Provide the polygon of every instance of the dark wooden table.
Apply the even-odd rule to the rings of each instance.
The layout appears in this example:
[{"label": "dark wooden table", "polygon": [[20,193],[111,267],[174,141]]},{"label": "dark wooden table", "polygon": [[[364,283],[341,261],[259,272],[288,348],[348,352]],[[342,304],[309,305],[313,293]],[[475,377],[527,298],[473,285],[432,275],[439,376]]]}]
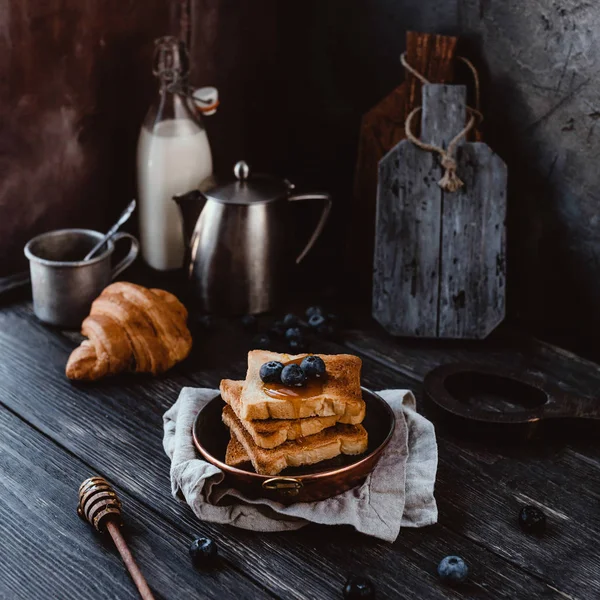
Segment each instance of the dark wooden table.
[{"label": "dark wooden table", "polygon": [[[63,376],[67,358],[79,337],[44,326],[33,317],[29,302],[18,302],[0,307],[0,599],[136,598],[136,591],[113,547],[76,516],[77,486],[88,476],[98,473],[112,482],[123,500],[127,538],[157,598],[341,598],[341,588],[348,574],[363,574],[374,581],[378,598],[435,599],[448,598],[589,599],[600,597],[600,447],[597,434],[555,434],[538,443],[472,441],[438,420],[439,468],[436,495],[439,507],[439,524],[419,530],[404,529],[394,544],[381,543],[343,527],[312,526],[290,534],[263,534],[199,522],[188,508],[171,497],[168,461],[162,449],[162,416],[184,386],[217,386],[222,376],[243,377],[248,338],[237,327],[220,327],[209,333],[195,332],[195,346],[191,357],[163,377],[121,376],[94,384],[73,384]],[[600,392],[600,367],[569,353],[524,336],[506,335],[478,344],[397,341],[372,328],[346,331],[339,342],[323,342],[313,351],[357,353],[364,359],[363,384],[375,389],[395,387],[414,389],[425,415],[429,412],[421,397],[421,381],[430,368],[456,359],[506,365],[538,374],[568,390],[590,397]],[[193,570],[188,557],[188,544],[198,533],[216,539],[223,560],[219,569],[205,573]],[[439,583],[436,573],[437,562],[447,554],[461,554],[472,568],[470,582],[454,590]],[[541,539],[524,534],[517,526],[518,509],[527,503],[542,507],[549,520],[548,532]]]}]

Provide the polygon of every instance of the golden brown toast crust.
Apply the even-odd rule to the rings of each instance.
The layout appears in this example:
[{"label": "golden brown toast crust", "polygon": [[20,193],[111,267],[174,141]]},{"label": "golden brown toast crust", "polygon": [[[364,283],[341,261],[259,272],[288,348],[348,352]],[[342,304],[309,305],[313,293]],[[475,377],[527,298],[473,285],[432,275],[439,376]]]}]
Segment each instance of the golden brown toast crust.
[{"label": "golden brown toast crust", "polygon": [[236,436],[232,434],[226,450],[225,463],[230,466],[241,468],[249,467],[251,464],[248,455],[239,441]]},{"label": "golden brown toast crust", "polygon": [[335,457],[342,453],[351,455],[360,454],[366,451],[368,444],[368,434],[362,425],[352,425],[338,424],[314,435],[287,442],[273,449],[258,448],[230,406],[224,406],[222,418],[225,424],[230,430],[232,437],[236,437],[246,452],[256,472],[265,475],[276,475],[286,468],[313,464]]},{"label": "golden brown toast crust", "polygon": [[[323,430],[336,424],[340,417],[336,415],[325,417],[310,417],[302,419],[270,419],[250,421],[241,420],[242,424],[253,440],[259,447],[270,449],[278,446],[284,442],[316,434]],[[224,401],[231,407],[238,418],[240,418],[241,410],[241,394],[244,381],[222,380],[220,386],[221,395]],[[361,422],[365,411],[357,416]]]},{"label": "golden brown toast crust", "polygon": [[265,393],[259,374],[260,368],[264,363],[275,360],[283,363],[308,356],[308,354],[293,355],[276,353],[262,350],[253,350],[248,353],[248,369],[241,397],[240,417],[245,420],[282,419],[295,419],[319,416],[324,417],[338,415],[341,423],[359,423],[364,417],[365,405],[361,395],[360,381],[361,359],[355,356],[346,354],[332,355],[318,354],[324,361],[327,371],[327,378],[324,382],[322,393],[299,401],[272,398]]}]

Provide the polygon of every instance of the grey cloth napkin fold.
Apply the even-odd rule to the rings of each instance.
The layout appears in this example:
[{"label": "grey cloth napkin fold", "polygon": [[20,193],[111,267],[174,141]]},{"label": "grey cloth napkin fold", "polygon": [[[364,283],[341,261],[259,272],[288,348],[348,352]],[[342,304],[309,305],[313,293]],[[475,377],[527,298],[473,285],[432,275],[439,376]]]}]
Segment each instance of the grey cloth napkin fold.
[{"label": "grey cloth napkin fold", "polygon": [[201,459],[194,446],[192,436],[192,424],[199,410],[219,393],[215,390],[202,388],[183,388],[175,404],[164,415],[164,432],[163,445],[166,453],[172,461],[170,475],[173,496],[187,503],[199,519],[257,531],[269,532],[299,529],[311,522],[330,525],[351,525],[360,532],[391,542],[397,538],[401,527],[421,527],[437,522],[437,508],[433,492],[437,467],[437,446],[433,424],[417,413],[414,395],[408,390],[385,390],[378,393],[388,402],[395,414],[397,422],[393,437],[376,467],[362,485],[339,495],[319,502],[293,504],[288,506],[266,499],[248,499],[236,490],[222,485],[224,476],[220,469]]}]

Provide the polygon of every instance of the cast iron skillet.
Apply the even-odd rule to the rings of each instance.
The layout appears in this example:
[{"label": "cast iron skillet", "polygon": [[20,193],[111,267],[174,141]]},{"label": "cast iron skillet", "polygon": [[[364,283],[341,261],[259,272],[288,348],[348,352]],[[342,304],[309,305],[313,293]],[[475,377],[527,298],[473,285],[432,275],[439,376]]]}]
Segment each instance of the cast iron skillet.
[{"label": "cast iron skillet", "polygon": [[505,434],[507,426],[511,426],[515,431],[532,432],[538,424],[544,421],[564,419],[600,419],[600,400],[578,397],[551,386],[538,377],[508,369],[486,367],[462,363],[457,363],[437,367],[427,374],[424,381],[424,390],[426,397],[445,413],[475,428],[483,427],[485,431],[501,429]]},{"label": "cast iron skillet", "polygon": [[[321,500],[339,494],[360,484],[375,467],[383,451],[389,442],[396,426],[396,421],[393,411],[383,399],[372,391],[362,388],[362,394],[366,404],[366,415],[363,424],[369,434],[369,441],[366,453],[356,456],[341,456],[307,467],[287,469],[275,477],[260,475],[252,471],[228,466],[224,462],[226,448],[230,437],[228,428],[222,423],[221,414],[225,404],[220,395],[212,400],[201,409],[194,422],[192,430],[194,443],[197,449],[206,460],[219,468],[225,475],[225,483],[252,498],[268,498],[284,504]],[[407,437],[405,421],[401,420],[397,425],[402,436]]]}]

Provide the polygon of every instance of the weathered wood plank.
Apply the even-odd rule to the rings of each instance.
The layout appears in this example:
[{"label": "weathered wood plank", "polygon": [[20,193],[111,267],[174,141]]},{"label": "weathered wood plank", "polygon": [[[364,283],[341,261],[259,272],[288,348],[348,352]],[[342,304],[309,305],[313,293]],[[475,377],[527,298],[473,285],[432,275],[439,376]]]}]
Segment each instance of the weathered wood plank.
[{"label": "weathered wood plank", "polygon": [[431,340],[399,340],[378,329],[372,328],[345,331],[343,343],[357,353],[365,355],[393,370],[406,375],[420,382],[430,370],[442,364],[453,362],[469,362],[475,364],[510,367],[532,373],[565,391],[581,394],[586,397],[596,397],[600,386],[600,365],[578,356],[571,352],[504,327],[487,340],[463,342],[454,340],[441,341]]},{"label": "weathered wood plank", "polygon": [[497,364],[526,369],[528,358],[534,359],[534,355],[526,356],[526,341],[521,335],[516,338],[495,336],[487,340],[475,341],[398,339],[391,336],[379,328],[370,328],[346,330],[343,343],[354,352],[365,355],[385,366],[418,381],[422,381],[428,372],[439,365],[454,362],[470,362],[474,364]]},{"label": "weathered wood plank", "polygon": [[[392,333],[419,336],[435,336],[437,324],[438,287],[430,282],[437,282],[439,257],[440,221],[431,218],[431,214],[439,214],[441,203],[441,192],[431,193],[435,181],[430,178],[431,171],[435,168],[433,155],[423,153],[410,143],[402,142],[380,162],[373,279],[373,316]],[[403,180],[411,183],[399,183]]]},{"label": "weathered wood plank", "polygon": [[[353,283],[357,289],[353,289],[353,294],[358,294],[361,301],[369,302],[372,288],[374,244],[374,222],[376,207],[378,163],[405,135],[404,122],[410,111],[421,103],[421,82],[408,72],[403,82],[364,115],[361,121],[352,203],[350,207],[351,233],[348,251],[354,272]],[[451,81],[453,74],[453,63],[457,41],[456,37],[417,32],[407,32],[406,37],[407,60],[430,81],[440,83]]]},{"label": "weathered wood plank", "polygon": [[[138,593],[110,540],[97,534],[76,515],[77,491],[80,483],[93,473],[90,468],[4,408],[0,407],[0,536],[0,597],[13,600],[39,598],[139,599]],[[224,589],[232,590],[240,598],[272,598],[271,594],[226,564],[208,575],[195,571],[190,563],[187,548],[193,538],[190,531],[177,528],[122,490],[117,484],[117,491],[122,501],[125,523],[124,534],[135,557],[157,598],[196,597],[201,589],[203,598],[222,598]]]},{"label": "weathered wood plank", "polygon": [[[583,479],[587,472],[597,479],[600,475],[600,461],[591,464],[578,463],[572,453],[566,462],[556,458],[567,452],[564,447],[548,444],[545,448],[521,446],[510,451],[490,440],[485,444],[460,438],[460,433],[442,427],[438,428],[439,466],[436,490],[441,523],[498,554],[510,562],[543,579],[548,585],[574,597],[591,598],[600,595],[600,556],[595,548],[600,529],[600,517],[590,510],[590,504],[597,501],[597,490],[589,492]],[[522,534],[517,525],[517,512],[525,504],[536,504],[546,512],[549,522],[548,533],[540,539]],[[391,375],[390,370],[366,361],[363,380],[367,386],[398,386],[398,376]],[[420,383],[413,382],[411,386],[420,397]],[[522,590],[516,597],[537,597]]]},{"label": "weathered wood plank", "polygon": [[[432,144],[446,149],[450,141],[464,128],[466,120],[466,87],[461,85],[452,85],[431,84],[422,86],[423,99],[422,112],[421,141],[428,144]],[[442,170],[438,159],[436,163],[441,178]],[[459,145],[465,142],[460,140]]]},{"label": "weathered wood plank", "polygon": [[[465,185],[456,192],[443,191],[438,184],[443,172],[439,155],[418,148],[407,140],[402,141],[381,160],[378,192],[377,231],[373,301],[373,315],[391,334],[421,337],[483,339],[503,320],[505,313],[505,253],[506,165],[484,143],[464,144],[461,138],[456,155],[458,175]],[[466,91],[464,86],[424,85],[423,90],[423,107],[422,142],[444,149],[464,127],[466,116]],[[419,214],[417,204],[426,209]]]},{"label": "weathered wood plank", "polygon": [[[480,364],[498,366],[505,364],[524,371],[529,371],[547,380],[549,384],[584,397],[595,398],[594,390],[600,387],[600,366],[533,338],[528,338],[528,346],[524,338],[520,350],[507,344],[493,352],[481,349],[476,353]],[[525,446],[522,452],[514,456],[524,468],[537,471],[540,480],[548,479],[561,486],[567,486],[593,498],[600,497],[600,450],[593,435],[576,436],[565,435],[559,439],[544,438],[542,452],[538,445]],[[381,353],[376,353],[374,360],[372,349],[378,345],[378,338],[374,335],[362,350],[357,350],[355,341],[350,351],[363,356],[365,382],[373,388],[390,387],[407,387],[420,394],[422,377],[411,370],[406,371],[403,363],[391,368],[380,360]],[[445,427],[427,404],[421,402],[418,409],[437,424],[439,440],[449,441],[454,447],[454,451],[461,453],[461,444],[467,452],[476,453],[486,466],[490,461],[490,452],[498,452],[497,457],[503,457],[507,452],[506,444],[495,450],[491,439],[491,451],[483,445],[462,438],[461,433]],[[431,368],[440,364],[456,361],[473,360],[473,355],[465,354],[457,355],[447,344],[406,341],[418,345],[437,345],[439,353]],[[322,342],[314,351],[331,353],[341,351],[338,345]],[[382,344],[382,354],[398,358],[399,353]],[[406,350],[405,358],[421,359],[419,350]],[[514,464],[507,462],[507,473],[516,473]],[[392,339],[393,346],[404,346]],[[478,347],[491,344],[477,343]],[[559,373],[568,373],[567,379]],[[439,357],[444,353],[445,359]],[[587,381],[584,373],[588,373]],[[509,362],[509,357],[515,361]]]},{"label": "weathered wood plank", "polygon": [[[474,542],[466,540],[461,532],[453,531],[443,526],[413,532],[407,530],[393,546],[382,544],[341,528],[323,537],[322,527],[283,535],[259,536],[250,532],[227,529],[227,536],[244,556],[253,555],[252,562],[261,580],[272,589],[273,582],[263,572],[285,573],[286,581],[299,582],[302,578],[310,580],[301,585],[305,595],[288,591],[285,597],[337,597],[344,578],[348,572],[362,572],[373,578],[382,597],[431,598],[456,597],[450,591],[435,584],[435,567],[442,554],[459,548],[478,572],[485,573],[485,587],[482,591],[478,583],[474,584],[483,597],[517,598],[524,585],[531,598],[547,592],[546,584],[531,578]],[[100,433],[104,422],[110,415],[102,416],[107,400],[104,396],[118,393],[122,423],[136,422],[136,426],[125,436],[134,435],[132,442],[122,443],[94,431],[94,452],[90,451],[77,428],[69,424],[70,437],[63,442],[73,451],[84,455],[91,461],[98,461],[126,487],[130,485],[122,466],[135,471],[145,482],[141,490],[134,490],[158,510],[188,524],[189,511],[173,511],[173,502],[161,487],[149,481],[166,479],[166,475],[140,462],[139,457],[147,454],[158,463],[163,462],[150,443],[160,429],[159,418],[153,423],[138,423],[137,419],[147,416],[132,414],[132,399],[118,392],[118,381],[113,385],[106,384],[95,386],[93,393],[80,392],[85,396],[85,416],[97,420]],[[45,386],[40,387],[39,375],[33,375],[28,395],[33,396],[19,409],[40,424],[45,422],[34,412],[40,397],[51,386],[53,404],[46,409],[50,413],[59,412],[66,421],[79,421],[79,411],[64,410],[64,397],[69,387],[57,395],[60,382],[51,381],[55,376],[51,373],[45,377]],[[29,341],[25,346],[37,348],[48,332],[34,322],[17,320],[11,327],[11,334],[25,336]],[[222,359],[237,355],[236,338],[220,331],[221,348],[228,348]],[[140,403],[152,402],[161,393],[154,385],[166,381],[149,379],[142,384],[139,378],[140,386],[152,390]],[[377,374],[371,379],[367,371],[365,380],[372,386],[389,384]],[[40,368],[48,371],[48,366],[40,366],[30,360],[25,367],[32,375]],[[188,363],[192,376],[204,384],[204,374]],[[409,382],[388,371],[396,386],[406,387]],[[223,528],[203,524],[217,536],[222,535]],[[23,351],[18,343],[19,350],[12,360],[19,365]],[[336,351],[339,347],[334,344],[323,344],[322,350]],[[0,356],[4,356],[6,348],[0,334]],[[402,591],[398,590],[398,572],[402,572]],[[0,391],[5,398],[7,385],[0,382]],[[515,583],[506,584],[505,574]],[[56,435],[53,425],[48,434]],[[501,590],[491,594],[486,589]],[[229,369],[226,362],[220,369]],[[416,556],[412,550],[420,548]],[[6,323],[0,314],[0,323]]]},{"label": "weathered wood plank", "polygon": [[[597,398],[600,387],[600,365],[578,356],[570,352],[534,338],[511,334],[508,328],[501,329],[502,336],[495,334],[490,340],[468,343],[405,340],[401,342],[381,332],[352,331],[346,334],[346,344],[350,351],[366,356],[402,377],[406,376],[419,383],[429,371],[439,365],[454,362],[469,362],[475,365],[506,367],[534,375],[544,381],[550,386],[586,398]],[[545,439],[543,443],[553,450],[552,468],[546,471],[546,476],[558,483],[582,490],[590,496],[597,496],[600,483],[600,450],[593,436],[578,436],[566,435],[552,445],[550,439]]]},{"label": "weathered wood plank", "polygon": [[[544,582],[531,577],[485,548],[483,544],[465,538],[463,532],[451,530],[446,524],[417,531],[404,531],[396,543],[389,545],[365,538],[345,528],[314,527],[291,534],[267,535],[198,523],[189,510],[173,501],[168,490],[168,463],[160,447],[162,410],[174,397],[184,379],[173,371],[165,378],[119,378],[92,386],[74,386],[65,381],[62,370],[72,343],[33,321],[6,312],[0,314],[0,398],[48,434],[126,489],[182,528],[208,533],[220,541],[224,556],[237,569],[251,574],[272,592],[287,598],[338,598],[344,579],[350,573],[365,573],[377,584],[378,598],[459,598],[477,591],[479,597],[492,598],[538,597],[544,594],[555,597]],[[194,357],[184,368],[201,384],[215,384],[222,375],[239,370],[229,362],[241,352],[237,337],[222,331],[215,334],[222,342],[216,347],[211,343],[205,349],[208,360],[212,360],[210,374],[198,368]],[[462,592],[455,592],[438,585],[434,568],[442,556],[450,552],[463,553],[476,573],[484,574]],[[370,386],[394,384],[405,388],[410,382],[389,370],[387,382],[376,372],[372,377],[367,370],[365,377]],[[459,480],[459,473],[453,471],[448,480]],[[21,379],[28,381],[26,389],[19,383]],[[18,371],[18,379],[6,375]],[[331,351],[341,347],[330,344]]]},{"label": "weathered wood plank", "polygon": [[442,215],[442,238],[440,284],[439,337],[446,338],[483,339],[500,324],[505,315],[505,232],[507,172],[505,163],[487,145],[479,143],[468,143],[459,148],[457,154],[458,173],[465,185],[455,193],[444,193]]},{"label": "weathered wood plank", "polygon": [[[453,362],[468,362],[478,365],[507,367],[534,375],[552,387],[586,398],[597,398],[600,387],[600,365],[578,356],[570,352],[534,338],[511,334],[509,328],[501,328],[502,337],[497,333],[489,340],[469,343],[404,340],[400,342],[381,332],[352,331],[347,334],[347,345],[351,351],[365,355],[402,376],[406,375],[417,382],[421,382],[428,371],[442,364]],[[579,436],[576,431],[562,436],[555,444],[551,444],[552,438],[544,437],[544,444],[553,451],[551,468],[540,467],[540,477],[550,478],[558,484],[580,490],[590,497],[597,497],[600,484],[600,448],[592,435]]]},{"label": "weathered wood plank", "polygon": [[[437,182],[443,176],[437,155],[423,151],[407,140],[402,140],[380,161],[377,200],[373,293],[373,315],[391,334],[421,337],[436,337],[438,333],[440,247],[442,230],[443,193]],[[464,86],[424,85],[424,100],[422,126],[422,138],[424,142],[445,146],[464,125],[465,114],[464,103],[466,92]]]}]

